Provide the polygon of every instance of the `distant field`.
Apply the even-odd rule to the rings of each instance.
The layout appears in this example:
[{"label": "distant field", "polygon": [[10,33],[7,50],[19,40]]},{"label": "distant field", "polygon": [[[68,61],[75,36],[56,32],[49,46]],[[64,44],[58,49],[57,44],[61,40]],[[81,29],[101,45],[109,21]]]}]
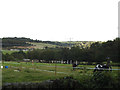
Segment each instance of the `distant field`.
[{"label": "distant field", "polygon": [[[17,63],[19,62],[4,62],[3,66],[7,66],[6,65],[10,68],[6,69],[4,67],[2,71],[3,83],[10,82],[39,82],[50,79],[54,79],[67,76],[72,76],[76,78],[81,78],[86,75],[87,76],[91,77],[93,74],[93,70],[81,69],[76,69],[74,72],[72,69],[72,65],[70,64],[60,64],[44,63],[33,63],[35,64],[30,63],[30,62],[26,64],[25,62]],[[93,65],[79,65],[79,67],[92,68],[96,67]],[[116,76],[118,71],[112,71],[111,73],[112,75]],[[113,69],[117,69],[120,67],[113,67]],[[19,70],[17,69],[22,70],[19,72],[13,70]],[[55,76],[55,72],[56,70],[56,74]]]},{"label": "distant field", "polygon": [[[46,47],[52,48],[59,47],[69,47],[72,43],[72,46],[78,46],[82,47],[80,46],[86,47],[90,47],[91,44],[95,42],[93,41],[61,41],[59,45],[56,41],[56,45],[48,43],[44,43],[38,42],[39,43],[35,42],[28,42],[26,43],[34,45],[32,46],[15,46],[13,47],[20,48],[30,48],[28,49],[33,48],[38,49],[42,49]],[[5,47],[5,49],[6,49],[6,48]],[[9,49],[10,49],[10,48],[9,47]],[[14,51],[13,50],[13,52],[14,52]],[[11,53],[11,52],[10,51],[10,53]]]},{"label": "distant field", "polygon": [[35,45],[34,48],[42,49],[46,47],[46,46],[51,48],[55,48],[57,45],[50,44],[42,43],[35,43],[31,42],[33,43],[29,43]]},{"label": "distant field", "polygon": [[[10,54],[14,52],[18,52],[20,51],[16,51],[6,50],[2,50],[2,53],[5,54],[7,53]],[[28,51],[22,51],[26,53]]]},{"label": "distant field", "polygon": [[6,50],[2,50],[2,53],[5,54],[7,53],[10,54],[14,52],[18,52],[19,51],[14,51]]}]

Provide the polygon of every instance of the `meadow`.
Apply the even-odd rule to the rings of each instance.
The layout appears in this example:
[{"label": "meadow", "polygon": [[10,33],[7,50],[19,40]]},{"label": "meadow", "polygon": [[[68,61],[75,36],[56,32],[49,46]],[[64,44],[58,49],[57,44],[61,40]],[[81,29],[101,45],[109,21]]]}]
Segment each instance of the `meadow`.
[{"label": "meadow", "polygon": [[[81,69],[77,69],[73,71],[72,65],[70,64],[63,64],[47,63],[33,63],[33,64],[30,62],[16,62],[8,61],[10,62],[5,62],[1,65],[5,66],[3,67],[8,66],[8,68],[3,68],[2,71],[2,76],[3,84],[5,83],[22,82],[41,82],[47,80],[52,80],[50,79],[54,80],[58,78],[66,77],[70,77],[70,76],[75,78],[76,79],[80,79],[78,80],[85,78],[89,78],[93,76],[93,69],[87,69],[89,68],[93,68],[96,66],[94,65],[81,65],[77,66],[82,68]],[[114,71],[110,72],[113,77],[116,77],[117,76],[119,71],[117,70],[112,70]],[[112,69],[120,69],[120,67],[114,66],[113,65]]]},{"label": "meadow", "polygon": [[[8,54],[6,53],[11,54],[15,52],[19,52],[20,51],[16,51],[6,50],[2,50],[3,55],[4,54]],[[24,51],[22,52],[27,53],[29,51]]]},{"label": "meadow", "polygon": [[46,46],[50,48],[54,48],[58,45],[54,45],[46,43],[39,43],[31,42],[33,43],[29,43],[35,46],[33,47],[36,49],[44,49]]}]

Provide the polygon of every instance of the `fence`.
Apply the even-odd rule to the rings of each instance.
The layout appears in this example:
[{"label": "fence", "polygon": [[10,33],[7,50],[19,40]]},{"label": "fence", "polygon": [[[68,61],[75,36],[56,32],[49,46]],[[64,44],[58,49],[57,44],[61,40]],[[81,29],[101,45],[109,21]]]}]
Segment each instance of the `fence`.
[{"label": "fence", "polygon": [[[56,64],[50,64],[44,65],[40,65],[36,63],[37,64],[33,63],[35,64],[27,64],[23,63],[25,64],[17,63],[11,63],[14,64],[17,66],[20,66],[20,70],[21,69],[25,68],[24,65],[31,65],[29,66],[31,67],[26,69],[31,69],[32,70],[33,69],[38,71],[42,71],[55,73],[55,75],[58,73],[68,74],[73,73],[75,72],[72,71],[73,69],[72,65],[68,67],[69,66],[60,66]],[[83,70],[84,75],[86,71],[89,70],[93,71],[95,68],[88,67],[89,65],[86,66],[85,64],[84,67],[74,67],[74,69],[79,70]],[[117,69],[113,68],[112,71],[119,71],[120,69],[119,68]],[[16,68],[18,67],[12,66],[9,67]],[[103,69],[106,70],[110,70],[108,69]],[[47,68],[42,68],[45,67]],[[71,69],[71,73],[70,71]]]}]

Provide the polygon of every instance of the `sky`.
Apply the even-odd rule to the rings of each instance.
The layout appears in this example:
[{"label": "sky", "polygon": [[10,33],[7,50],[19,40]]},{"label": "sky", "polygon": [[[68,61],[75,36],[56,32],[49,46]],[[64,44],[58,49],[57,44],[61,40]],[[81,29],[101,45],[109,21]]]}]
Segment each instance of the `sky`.
[{"label": "sky", "polygon": [[68,40],[77,41],[103,41],[112,40],[118,37],[118,1],[120,0],[0,0],[0,38],[7,37],[24,37],[28,38],[41,40],[46,41],[70,41]]}]

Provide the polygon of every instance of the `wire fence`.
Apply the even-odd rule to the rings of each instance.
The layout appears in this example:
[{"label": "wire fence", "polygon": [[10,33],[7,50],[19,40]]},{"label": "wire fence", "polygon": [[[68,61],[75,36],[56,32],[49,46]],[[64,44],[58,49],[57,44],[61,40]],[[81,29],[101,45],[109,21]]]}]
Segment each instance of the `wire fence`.
[{"label": "wire fence", "polygon": [[[67,66],[60,66],[56,64],[41,65],[40,65],[36,63],[32,64],[33,63],[29,64],[31,63],[28,64],[24,63],[20,64],[22,63],[18,63],[4,62],[6,63],[10,63],[11,64],[10,67],[15,68],[25,69],[26,68],[27,69],[41,71],[55,73],[55,75],[58,73],[65,74],[69,74],[67,75],[71,74],[76,73],[72,71],[81,70],[77,72],[81,74],[82,74],[86,75],[85,74],[89,75],[87,74],[91,74],[92,75],[94,70],[96,69],[94,68],[92,68],[87,66],[83,66],[79,67],[80,66],[74,67],[71,66],[73,65],[69,66],[65,65]],[[119,71],[120,69],[119,68],[117,69],[118,68],[115,68],[111,69],[113,71]],[[100,70],[106,70],[110,71],[111,70],[109,69],[103,68]],[[90,72],[89,73],[85,73],[88,71],[90,70]],[[12,64],[15,64],[15,66],[13,65],[12,67]],[[27,68],[25,67],[28,66]]]},{"label": "wire fence", "polygon": [[[80,69],[84,70],[82,69],[94,70],[95,68],[88,67],[84,66],[86,67],[80,67],[76,66],[78,67],[74,67],[70,66],[72,67],[62,66],[56,66],[59,68],[72,68],[70,69],[74,68],[76,69]],[[50,65],[52,64],[48,65],[39,65],[35,64],[34,65],[39,66],[51,67],[55,67],[55,65]],[[113,69],[112,67],[112,70],[116,70],[114,71],[119,70],[120,70],[119,68],[117,69]],[[13,64],[19,64],[20,65],[22,63],[10,63]],[[110,69],[104,68],[101,69],[108,70]],[[27,65],[25,63],[22,65]],[[32,65],[34,64],[28,64],[28,65]],[[4,63],[8,63],[10,62],[6,62]],[[49,64],[49,63],[48,62],[48,64]]]}]

